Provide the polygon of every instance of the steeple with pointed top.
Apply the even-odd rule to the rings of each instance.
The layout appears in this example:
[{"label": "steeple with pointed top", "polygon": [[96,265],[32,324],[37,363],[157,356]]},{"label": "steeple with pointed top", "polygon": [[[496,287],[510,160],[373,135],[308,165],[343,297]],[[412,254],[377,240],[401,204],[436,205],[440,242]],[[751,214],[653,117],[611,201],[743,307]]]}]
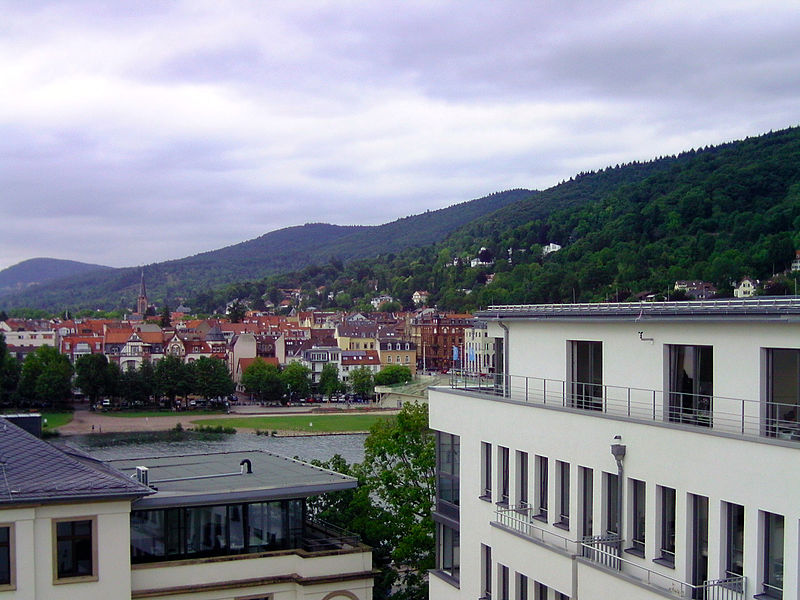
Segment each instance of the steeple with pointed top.
[{"label": "steeple with pointed top", "polygon": [[141,315],[145,315],[147,310],[148,305],[148,301],[146,291],[144,272],[142,268],[141,275],[141,280],[140,293],[137,300],[137,311],[135,311]]}]

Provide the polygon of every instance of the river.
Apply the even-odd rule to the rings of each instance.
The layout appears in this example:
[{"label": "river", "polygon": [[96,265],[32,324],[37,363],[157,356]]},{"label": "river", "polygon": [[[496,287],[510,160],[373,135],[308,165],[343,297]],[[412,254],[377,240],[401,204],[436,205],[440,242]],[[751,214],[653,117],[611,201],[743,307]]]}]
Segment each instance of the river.
[{"label": "river", "polygon": [[345,434],[286,437],[271,437],[245,433],[223,434],[162,432],[143,432],[139,433],[125,433],[76,435],[63,438],[58,442],[75,447],[101,460],[172,455],[238,451],[243,450],[265,450],[288,457],[297,457],[305,461],[328,459],[338,453],[349,463],[362,462],[364,458],[364,442],[367,434]]}]

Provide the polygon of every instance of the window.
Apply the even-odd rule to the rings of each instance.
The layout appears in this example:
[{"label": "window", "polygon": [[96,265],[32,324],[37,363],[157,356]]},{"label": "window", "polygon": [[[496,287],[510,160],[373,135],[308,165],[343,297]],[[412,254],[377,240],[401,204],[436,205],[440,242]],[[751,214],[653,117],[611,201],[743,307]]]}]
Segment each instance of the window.
[{"label": "window", "polygon": [[528,493],[529,481],[529,477],[528,452],[516,451],[516,482],[517,504],[520,509],[527,509],[529,505],[529,497]]},{"label": "window", "polygon": [[536,455],[536,465],[535,463],[536,475],[537,513],[536,518],[547,522],[548,512],[548,458]]},{"label": "window", "polygon": [[[692,554],[691,561],[691,583],[696,586],[701,586],[708,578],[709,557],[708,553],[709,529],[708,525],[709,515],[709,501],[707,497],[693,494],[689,494],[691,510],[691,538],[690,550]],[[702,598],[703,591],[695,587],[692,598]]]},{"label": "window", "polygon": [[506,447],[499,446],[498,451],[499,491],[500,498],[498,502],[499,504],[508,505],[509,501],[509,449]]},{"label": "window", "polygon": [[640,480],[630,479],[631,491],[631,516],[632,520],[631,527],[632,547],[628,550],[640,556],[644,556],[645,541],[646,497],[645,482]]},{"label": "window", "polygon": [[509,591],[509,570],[507,566],[498,564],[498,584],[499,600],[510,600]]},{"label": "window", "polygon": [[724,505],[725,514],[724,515],[726,528],[725,537],[725,560],[726,576],[739,576],[743,575],[744,535],[744,507],[740,505],[726,502]]},{"label": "window", "polygon": [[14,589],[15,580],[14,557],[14,531],[13,524],[0,525],[0,590]]},{"label": "window", "polygon": [[482,468],[481,475],[482,485],[481,498],[487,500],[491,501],[492,495],[492,445],[486,442],[481,442],[481,451],[482,455],[481,470]]},{"label": "window", "polygon": [[[441,510],[441,503],[447,503],[457,507],[460,502],[460,481],[459,477],[460,459],[460,436],[439,432],[437,432],[437,509]],[[450,516],[458,516],[456,512]],[[444,510],[449,513],[453,511]]]},{"label": "window", "polygon": [[585,467],[579,467],[582,500],[581,505],[581,536],[585,537],[593,535],[593,469]]},{"label": "window", "polygon": [[676,493],[675,489],[658,485],[659,503],[659,515],[660,521],[659,525],[660,535],[660,553],[659,563],[674,567],[675,561],[675,537],[676,515]]},{"label": "window", "polygon": [[800,370],[800,350],[792,349],[767,349],[767,407],[766,414],[767,420],[766,435],[787,439],[800,439]]},{"label": "window", "polygon": [[492,554],[491,547],[483,544],[481,546],[481,598],[491,599],[492,583]]},{"label": "window", "polygon": [[387,357],[387,363],[390,364],[392,363],[392,357],[393,356],[389,355]]},{"label": "window", "polygon": [[545,585],[539,582],[535,582],[535,600],[548,600],[548,596],[549,588]]},{"label": "window", "polygon": [[54,561],[56,569],[56,580],[80,578],[97,578],[96,567],[96,537],[95,532],[96,518],[90,518],[81,520],[54,520],[53,525],[55,541],[54,548]]},{"label": "window", "polygon": [[436,568],[453,578],[458,579],[460,575],[460,535],[459,531],[443,523],[437,522],[436,527],[437,539]]},{"label": "window", "polygon": [[772,513],[763,512],[764,524],[763,571],[763,592],[766,597],[782,598],[783,587],[784,529],[784,516]]},{"label": "window", "polygon": [[569,530],[570,502],[570,466],[568,462],[556,461],[559,483],[558,492],[559,496],[558,500],[559,514],[558,520],[555,525]]},{"label": "window", "polygon": [[670,421],[710,427],[712,423],[713,369],[713,347],[707,346],[670,345],[669,350],[669,407],[668,416]]},{"label": "window", "polygon": [[602,342],[596,341],[570,341],[570,347],[571,379],[570,384],[573,407],[589,410],[602,410],[603,387],[602,370]]},{"label": "window", "polygon": [[525,574],[517,573],[515,575],[515,600],[528,600],[528,578]]},{"label": "window", "polygon": [[605,528],[607,534],[614,535],[619,533],[619,480],[618,475],[609,473],[604,473],[605,477],[605,499],[606,497],[605,508],[606,519]]}]

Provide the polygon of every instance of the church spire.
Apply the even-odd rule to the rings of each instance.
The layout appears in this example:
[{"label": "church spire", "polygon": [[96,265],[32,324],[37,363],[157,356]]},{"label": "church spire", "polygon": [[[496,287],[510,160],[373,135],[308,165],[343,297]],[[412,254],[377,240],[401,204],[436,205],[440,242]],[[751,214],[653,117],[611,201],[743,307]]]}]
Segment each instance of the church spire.
[{"label": "church spire", "polygon": [[144,271],[142,268],[141,275],[141,281],[140,292],[139,296],[137,300],[137,313],[143,316],[145,315],[148,307],[148,301],[146,291],[145,280],[144,275]]}]

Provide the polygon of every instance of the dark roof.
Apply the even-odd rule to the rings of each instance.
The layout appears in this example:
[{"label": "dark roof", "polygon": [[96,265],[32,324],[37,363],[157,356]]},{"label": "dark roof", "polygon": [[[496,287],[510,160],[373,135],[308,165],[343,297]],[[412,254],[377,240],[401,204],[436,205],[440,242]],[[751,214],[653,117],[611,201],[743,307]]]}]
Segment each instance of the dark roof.
[{"label": "dark roof", "polygon": [[719,321],[767,321],[800,322],[800,298],[788,297],[757,297],[759,298],[668,302],[603,303],[522,305],[512,305],[492,306],[477,313],[477,317],[486,319],[509,320],[521,319],[532,320],[601,320],[639,321],[656,320],[677,321],[696,320]]},{"label": "dark roof", "polygon": [[132,499],[151,493],[146,487],[84,454],[62,450],[33,436],[5,419],[0,418],[0,505],[18,504],[35,502],[40,503],[65,502],[79,500],[98,500],[128,498]]},{"label": "dark roof", "polygon": [[[356,479],[299,461],[265,451],[230,452],[124,459],[109,461],[110,465],[131,476],[135,476],[137,467],[147,467],[149,484],[158,491],[152,496],[136,501],[133,509],[265,501],[289,498],[301,498],[322,493],[358,487]],[[252,472],[248,474],[241,464],[246,460],[250,461]]]}]

